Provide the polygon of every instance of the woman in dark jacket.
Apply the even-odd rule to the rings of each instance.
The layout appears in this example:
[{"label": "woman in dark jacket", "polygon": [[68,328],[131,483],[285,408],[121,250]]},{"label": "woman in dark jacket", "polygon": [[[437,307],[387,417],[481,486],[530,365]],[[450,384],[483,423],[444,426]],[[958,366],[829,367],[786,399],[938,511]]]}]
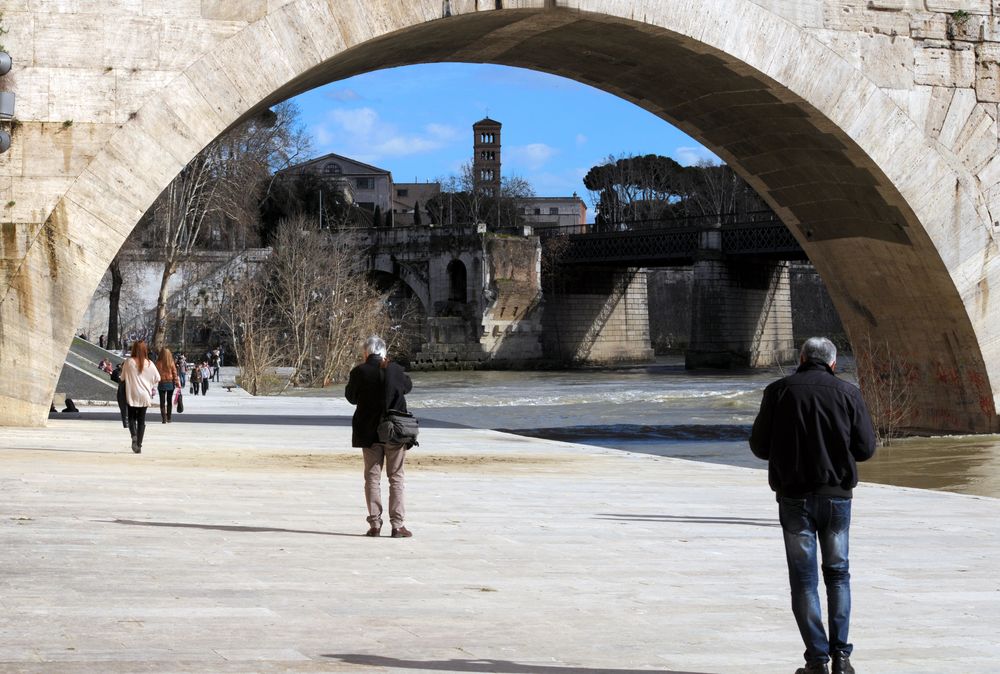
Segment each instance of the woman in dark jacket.
[{"label": "woman in dark jacket", "polygon": [[111,381],[117,382],[117,392],[116,396],[118,405],[120,410],[122,423],[124,428],[128,429],[127,412],[127,407],[125,383],[121,376],[122,364],[118,363],[114,368],[110,374]]},{"label": "woman in dark jacket", "polygon": [[367,338],[363,354],[364,362],[351,371],[345,393],[347,400],[357,406],[352,419],[352,446],[362,448],[364,457],[365,491],[369,515],[367,536],[379,536],[382,525],[382,510],[380,485],[383,463],[389,482],[389,514],[393,537],[411,537],[411,532],[403,525],[405,513],[403,501],[404,491],[404,463],[407,446],[379,443],[377,428],[384,411],[390,409],[407,412],[405,396],[412,388],[412,381],[400,365],[389,361],[385,342],[377,336]]}]

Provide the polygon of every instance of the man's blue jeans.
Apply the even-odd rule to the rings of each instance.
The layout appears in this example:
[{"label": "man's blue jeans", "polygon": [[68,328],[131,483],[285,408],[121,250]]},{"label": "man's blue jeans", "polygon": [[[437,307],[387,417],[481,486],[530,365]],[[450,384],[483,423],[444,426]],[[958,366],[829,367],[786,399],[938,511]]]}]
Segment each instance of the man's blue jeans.
[{"label": "man's blue jeans", "polygon": [[[854,648],[848,639],[851,606],[848,544],[851,515],[851,499],[817,495],[810,495],[804,498],[779,497],[779,516],[783,531],[790,582],[792,610],[806,648],[804,655],[807,664],[828,662],[831,655],[839,653],[849,656]],[[817,552],[817,539],[822,553],[822,570],[826,588],[830,629],[828,638],[823,625],[818,591]]]}]

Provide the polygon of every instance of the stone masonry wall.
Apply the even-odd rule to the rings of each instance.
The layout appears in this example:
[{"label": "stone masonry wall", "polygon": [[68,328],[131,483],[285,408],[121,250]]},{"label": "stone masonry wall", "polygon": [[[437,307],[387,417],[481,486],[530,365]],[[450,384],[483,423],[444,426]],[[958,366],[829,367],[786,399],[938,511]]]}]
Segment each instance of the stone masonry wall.
[{"label": "stone masonry wall", "polygon": [[694,273],[691,340],[685,355],[686,366],[694,368],[762,367],[793,360],[795,351],[792,330],[789,266],[787,262],[728,262],[717,258],[696,261]]},{"label": "stone masonry wall", "polygon": [[654,358],[650,344],[645,270],[572,269],[555,281],[552,289],[547,288],[543,320],[546,358],[578,364],[605,364],[627,362],[645,362]]},{"label": "stone masonry wall", "polygon": [[[693,281],[693,268],[647,269],[649,300],[649,320],[652,345],[657,354],[682,353],[690,342]],[[809,337],[819,335],[827,336],[841,348],[851,348],[846,333],[822,279],[810,263],[792,262],[789,268],[794,345],[799,345]]]}]

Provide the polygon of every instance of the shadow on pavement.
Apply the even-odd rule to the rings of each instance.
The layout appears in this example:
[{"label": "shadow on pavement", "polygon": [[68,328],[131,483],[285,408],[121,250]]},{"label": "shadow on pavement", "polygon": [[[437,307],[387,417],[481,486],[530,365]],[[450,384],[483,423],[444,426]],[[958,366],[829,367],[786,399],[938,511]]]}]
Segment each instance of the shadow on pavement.
[{"label": "shadow on pavement", "polygon": [[780,522],[758,518],[697,516],[651,515],[637,514],[625,514],[599,513],[594,516],[595,519],[622,521],[649,522],[675,522],[717,524],[730,524],[769,527],[780,527]]},{"label": "shadow on pavement", "polygon": [[95,521],[136,526],[186,528],[223,531],[256,533],[263,532],[291,533],[317,535],[355,537],[366,537],[362,534],[355,534],[309,530],[300,530],[270,527],[263,527],[228,525],[218,525],[187,523],[144,521],[121,519],[113,520],[97,520]]},{"label": "shadow on pavement", "polygon": [[549,666],[534,664],[523,664],[505,660],[483,659],[419,660],[407,660],[382,656],[358,654],[325,654],[321,657],[339,660],[343,663],[373,667],[460,672],[475,672],[509,674],[708,674],[695,672],[685,672],[674,670],[646,669],[620,669],[573,667],[569,666]]},{"label": "shadow on pavement", "polygon": [[[328,415],[224,414],[178,413],[172,414],[172,422],[227,424],[254,424],[296,426],[320,426],[351,427],[351,417],[344,415]],[[117,409],[113,412],[84,412],[79,415],[61,414],[53,418],[77,418],[85,420],[106,420],[120,421],[120,414]],[[428,418],[417,412],[421,428],[471,428],[460,424]],[[155,407],[150,407],[151,413],[157,411]],[[150,417],[146,417],[148,425]]]}]

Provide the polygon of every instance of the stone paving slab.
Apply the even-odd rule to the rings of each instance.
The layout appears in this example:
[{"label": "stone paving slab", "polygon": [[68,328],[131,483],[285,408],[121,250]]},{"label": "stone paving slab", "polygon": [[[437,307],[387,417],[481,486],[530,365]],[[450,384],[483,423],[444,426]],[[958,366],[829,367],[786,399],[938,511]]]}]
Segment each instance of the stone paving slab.
[{"label": "stone paving slab", "polygon": [[[777,511],[763,471],[690,462],[468,429],[426,429],[408,461],[408,524],[416,534],[410,540],[365,539],[360,455],[349,446],[349,428],[310,425],[150,424],[143,455],[132,455],[120,423],[84,420],[53,420],[47,429],[0,429],[0,672],[487,672],[569,674],[657,672],[661,674],[792,674],[803,651],[791,617]],[[862,674],[973,674],[997,671],[1000,621],[1000,500],[863,484],[857,491],[852,542],[855,662]],[[344,401],[264,399],[212,392],[192,413],[348,414]]]}]

